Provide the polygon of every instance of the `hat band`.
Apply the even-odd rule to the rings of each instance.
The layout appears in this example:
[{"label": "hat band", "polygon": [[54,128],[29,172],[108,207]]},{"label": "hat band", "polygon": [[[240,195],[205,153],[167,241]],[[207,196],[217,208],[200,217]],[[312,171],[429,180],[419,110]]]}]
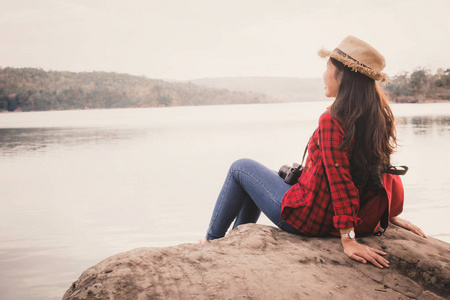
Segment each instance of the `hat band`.
[{"label": "hat band", "polygon": [[358,64],[359,65],[369,69],[372,70],[372,68],[370,68],[370,67],[363,64],[349,55],[344,52],[338,48],[335,48],[334,51],[337,52],[337,53],[345,58],[348,58],[352,60]]}]

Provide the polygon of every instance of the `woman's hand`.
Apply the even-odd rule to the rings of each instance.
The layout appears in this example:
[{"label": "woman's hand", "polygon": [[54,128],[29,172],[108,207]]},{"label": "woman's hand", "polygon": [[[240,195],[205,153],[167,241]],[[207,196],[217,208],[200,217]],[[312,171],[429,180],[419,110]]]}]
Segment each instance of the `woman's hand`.
[{"label": "woman's hand", "polygon": [[344,248],[344,253],[351,258],[357,261],[366,264],[368,260],[375,266],[380,268],[389,267],[389,261],[380,255],[384,255],[388,254],[379,250],[374,249],[365,245],[360,244],[355,241],[357,240],[346,238],[342,238],[342,244]]},{"label": "woman's hand", "polygon": [[428,238],[427,237],[421,229],[410,222],[406,220],[402,219],[398,217],[391,217],[389,220],[391,223],[406,229],[411,231],[416,234],[424,238]]}]

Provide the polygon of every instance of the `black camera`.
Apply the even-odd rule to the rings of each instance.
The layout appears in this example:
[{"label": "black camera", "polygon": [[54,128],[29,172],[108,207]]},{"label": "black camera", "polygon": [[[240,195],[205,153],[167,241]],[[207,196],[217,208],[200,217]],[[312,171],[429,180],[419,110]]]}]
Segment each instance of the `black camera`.
[{"label": "black camera", "polygon": [[298,179],[301,175],[303,170],[303,166],[295,163],[294,162],[293,166],[284,165],[279,169],[278,174],[281,178],[283,178],[285,182],[291,185],[297,183]]}]

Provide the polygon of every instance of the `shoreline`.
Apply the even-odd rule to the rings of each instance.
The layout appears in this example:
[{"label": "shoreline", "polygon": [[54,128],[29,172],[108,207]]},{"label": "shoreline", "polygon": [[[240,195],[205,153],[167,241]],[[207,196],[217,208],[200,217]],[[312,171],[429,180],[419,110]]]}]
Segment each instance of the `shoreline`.
[{"label": "shoreline", "polygon": [[[141,107],[131,106],[127,107],[101,108],[88,108],[66,109],[61,109],[39,110],[32,110],[24,111],[20,108],[13,111],[4,110],[0,110],[0,114],[7,113],[16,113],[39,112],[48,112],[71,111],[80,111],[101,110],[108,109],[106,110],[121,109],[128,109],[151,108],[160,108],[183,107],[191,107],[212,106],[233,105],[237,105],[235,104],[222,103],[224,104],[198,105],[185,105],[163,106],[149,106]],[[450,100],[436,99],[429,98],[423,99],[419,99],[411,97],[405,99],[401,97],[396,97],[398,98],[391,99],[391,104],[416,104],[449,103],[450,105]],[[265,103],[268,104],[276,104],[291,103],[324,102],[329,102],[326,100],[321,101],[301,101],[283,102],[279,102]],[[244,105],[262,104],[264,103],[241,103]]]}]

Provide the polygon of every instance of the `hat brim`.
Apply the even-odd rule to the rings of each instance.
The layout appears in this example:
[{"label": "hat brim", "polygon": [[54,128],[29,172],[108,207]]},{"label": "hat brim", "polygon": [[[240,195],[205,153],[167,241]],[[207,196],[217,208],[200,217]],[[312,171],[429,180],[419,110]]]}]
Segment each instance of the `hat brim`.
[{"label": "hat brim", "polygon": [[334,51],[330,51],[323,49],[318,50],[318,55],[323,58],[331,57],[339,61],[348,67],[352,69],[352,71],[359,72],[373,79],[378,81],[385,82],[388,77],[386,73],[378,72],[372,69],[367,67],[356,61],[347,57],[344,57],[338,53]]}]

